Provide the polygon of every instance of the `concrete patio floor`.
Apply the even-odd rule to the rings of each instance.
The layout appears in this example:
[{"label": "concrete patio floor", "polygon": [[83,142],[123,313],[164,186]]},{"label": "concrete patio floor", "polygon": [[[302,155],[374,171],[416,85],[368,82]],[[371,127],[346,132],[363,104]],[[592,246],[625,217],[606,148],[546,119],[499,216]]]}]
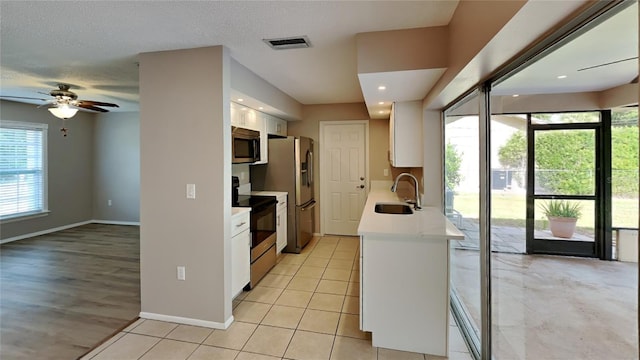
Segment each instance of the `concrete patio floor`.
[{"label": "concrete patio floor", "polygon": [[[496,359],[542,359],[636,359],[638,355],[637,314],[637,297],[638,271],[636,263],[630,263],[584,258],[492,252],[492,263],[493,354]],[[480,318],[479,251],[460,242],[452,244],[451,255],[451,283],[466,308],[471,319],[478,327]],[[511,244],[512,237],[503,237],[500,249],[513,249],[516,253],[519,248]]]}]

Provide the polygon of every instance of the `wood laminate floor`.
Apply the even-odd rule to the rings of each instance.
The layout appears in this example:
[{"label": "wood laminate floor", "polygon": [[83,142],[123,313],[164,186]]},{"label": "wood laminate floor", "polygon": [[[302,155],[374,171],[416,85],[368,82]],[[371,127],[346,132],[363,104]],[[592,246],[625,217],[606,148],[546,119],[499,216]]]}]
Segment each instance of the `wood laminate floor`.
[{"label": "wood laminate floor", "polygon": [[83,226],[0,245],[0,359],[76,359],[135,319],[140,311],[139,240],[139,227],[95,224],[89,224]]}]

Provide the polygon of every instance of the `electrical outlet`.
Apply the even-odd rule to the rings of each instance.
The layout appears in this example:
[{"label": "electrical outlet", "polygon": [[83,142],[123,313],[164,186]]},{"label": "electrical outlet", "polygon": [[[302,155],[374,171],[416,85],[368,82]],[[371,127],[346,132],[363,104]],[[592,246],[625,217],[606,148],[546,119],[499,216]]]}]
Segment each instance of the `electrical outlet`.
[{"label": "electrical outlet", "polygon": [[195,184],[187,184],[186,189],[186,198],[189,199],[195,199],[196,197],[196,191]]},{"label": "electrical outlet", "polygon": [[107,202],[108,206],[111,207],[112,205],[112,200],[109,199]]},{"label": "electrical outlet", "polygon": [[383,175],[386,177],[390,176],[389,175],[389,169],[384,169],[383,171]]},{"label": "electrical outlet", "polygon": [[186,270],[185,266],[178,266],[177,269],[177,279],[180,280],[186,280]]}]

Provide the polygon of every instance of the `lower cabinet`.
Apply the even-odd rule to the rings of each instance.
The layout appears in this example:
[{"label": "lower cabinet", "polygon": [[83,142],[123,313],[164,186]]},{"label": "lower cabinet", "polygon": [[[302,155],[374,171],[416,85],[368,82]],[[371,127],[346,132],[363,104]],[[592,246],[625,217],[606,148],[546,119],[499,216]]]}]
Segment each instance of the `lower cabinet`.
[{"label": "lower cabinet", "polygon": [[362,235],[360,241],[360,329],[372,332],[372,346],[442,356],[447,356],[447,343],[449,304],[448,281],[448,241],[440,239],[428,239],[418,236],[413,237],[386,235]]},{"label": "lower cabinet", "polygon": [[287,233],[287,213],[287,197],[286,192],[284,195],[278,196],[278,203],[276,217],[277,248],[277,252],[281,253],[282,251],[287,245],[288,238]]},{"label": "lower cabinet", "polygon": [[231,288],[233,297],[237,296],[250,281],[250,262],[251,240],[251,234],[249,228],[249,211],[244,214],[232,217],[232,245],[231,250],[232,254],[231,261],[232,273]]}]

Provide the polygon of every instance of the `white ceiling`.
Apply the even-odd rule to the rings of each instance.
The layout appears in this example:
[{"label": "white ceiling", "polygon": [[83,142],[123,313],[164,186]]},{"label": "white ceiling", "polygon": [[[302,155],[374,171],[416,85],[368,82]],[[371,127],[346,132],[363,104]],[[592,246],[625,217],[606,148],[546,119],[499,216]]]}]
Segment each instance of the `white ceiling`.
[{"label": "white ceiling", "polygon": [[[121,111],[138,109],[138,80],[137,55],[142,52],[220,45],[226,45],[231,51],[231,56],[264,79],[303,104],[318,104],[360,102],[364,100],[357,73],[355,34],[365,32],[447,25],[459,2],[453,1],[307,1],[289,2],[263,1],[51,1],[0,1],[0,96],[48,97],[37,92],[47,92],[60,82],[76,85],[72,89],[83,99],[118,103]],[[313,46],[308,49],[282,50],[276,51],[269,48],[261,39],[307,35]]]},{"label": "white ceiling", "polygon": [[[513,95],[550,94],[595,91],[601,91],[629,83],[638,76],[638,3],[636,2],[623,10],[550,53],[544,57],[528,66],[491,89],[493,95]],[[567,77],[559,79],[563,75]]]},{"label": "white ceiling", "polygon": [[[358,79],[355,37],[356,33],[448,25],[459,1],[133,1],[4,1],[0,3],[0,95],[48,98],[46,94],[60,82],[72,84],[80,99],[114,102],[120,105],[119,111],[134,111],[138,109],[138,77],[137,54],[145,52],[218,45],[227,45],[233,58],[302,104],[366,102],[372,117],[379,117],[376,107],[379,101],[421,99],[439,77],[442,71],[389,72],[387,81],[401,92],[380,94],[377,89],[381,74],[368,78],[366,74]],[[583,71],[578,69],[638,56],[638,11],[636,2],[621,13],[511,77],[494,88],[494,94],[522,94],[596,91],[628,83],[638,75],[637,59]],[[307,49],[275,51],[269,48],[261,39],[307,35],[313,46]],[[556,75],[568,75],[560,81]]]}]

